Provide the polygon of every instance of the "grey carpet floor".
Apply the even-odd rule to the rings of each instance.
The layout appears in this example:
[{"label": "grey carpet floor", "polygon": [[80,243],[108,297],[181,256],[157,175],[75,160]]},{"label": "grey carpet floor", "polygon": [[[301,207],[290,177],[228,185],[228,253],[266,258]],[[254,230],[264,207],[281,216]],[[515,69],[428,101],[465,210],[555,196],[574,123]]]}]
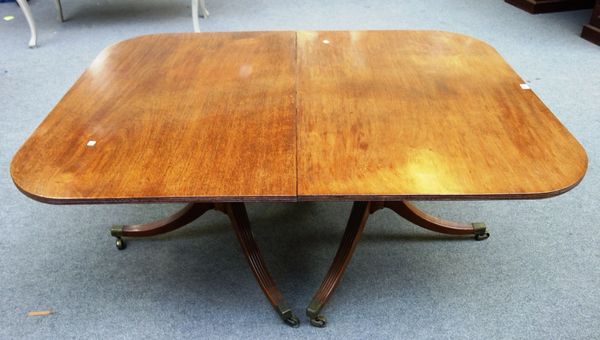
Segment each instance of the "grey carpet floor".
[{"label": "grey carpet floor", "polygon": [[[117,251],[107,229],[111,224],[142,222],[159,218],[180,208],[176,205],[51,206],[32,201],[17,191],[10,180],[9,161],[21,144],[100,51],[108,45],[130,37],[149,33],[192,31],[188,0],[87,0],[75,1],[63,0],[67,22],[58,23],[52,1],[32,0],[31,4],[39,29],[39,48],[31,50],[26,47],[29,36],[24,19],[15,3],[0,3],[0,17],[15,15],[12,21],[0,20],[0,279],[0,338],[62,339],[67,338],[251,338],[264,339],[283,338],[510,339],[600,339],[600,219],[598,211],[600,134],[600,48],[578,37],[582,24],[590,19],[590,10],[532,16],[498,0],[377,0],[315,1],[264,0],[206,1],[212,16],[200,22],[204,31],[327,29],[437,29],[463,33],[485,40],[494,46],[583,144],[591,161],[584,181],[572,191],[552,199],[529,201],[426,202],[418,204],[433,214],[461,221],[486,221],[493,236],[485,242],[442,236],[416,227],[387,211],[372,216],[345,276],[325,311],[331,323],[324,329],[311,328],[304,317],[298,330],[284,326],[272,311],[251,274],[225,217],[213,212],[189,226],[161,237],[131,241],[126,251]],[[249,212],[257,238],[272,273],[293,308],[300,316],[319,284],[335,252],[350,208],[350,203],[305,203],[301,204],[249,204]],[[26,317],[28,310],[55,310],[51,316]]]}]

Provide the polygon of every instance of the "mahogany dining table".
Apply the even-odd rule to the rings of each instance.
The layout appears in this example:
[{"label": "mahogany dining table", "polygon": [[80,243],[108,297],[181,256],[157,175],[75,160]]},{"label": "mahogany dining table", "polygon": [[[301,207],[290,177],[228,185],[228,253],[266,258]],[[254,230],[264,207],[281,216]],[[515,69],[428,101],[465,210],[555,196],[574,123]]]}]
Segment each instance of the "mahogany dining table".
[{"label": "mahogany dining table", "polygon": [[214,209],[227,214],[257,281],[279,316],[292,327],[299,323],[269,273],[251,232],[244,202],[354,201],[348,223],[332,265],[305,312],[314,326],[327,324],[320,312],[342,276],[370,214],[387,207],[417,225],[440,233],[471,236],[480,241],[490,236],[484,224],[445,221],[417,209],[410,200],[434,200],[540,199],[562,194],[578,184],[587,170],[587,156],[581,145],[491,46],[471,37],[446,31],[299,31],[160,34],[141,36],[115,44],[103,50],[22,146],[12,160],[10,173],[17,188],[32,199],[51,204],[189,203],[175,215],[146,224],[115,226],[110,230],[120,250],[125,247],[123,237],[151,236],[172,231]]}]

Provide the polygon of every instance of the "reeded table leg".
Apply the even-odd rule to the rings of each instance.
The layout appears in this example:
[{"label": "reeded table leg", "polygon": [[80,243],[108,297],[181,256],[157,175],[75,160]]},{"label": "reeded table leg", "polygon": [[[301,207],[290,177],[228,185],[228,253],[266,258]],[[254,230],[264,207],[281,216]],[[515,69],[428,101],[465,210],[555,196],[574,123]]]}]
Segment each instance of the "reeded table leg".
[{"label": "reeded table leg", "polygon": [[384,208],[388,208],[415,224],[421,227],[444,234],[463,235],[474,235],[476,240],[483,240],[489,237],[484,224],[480,223],[465,224],[445,220],[431,216],[421,211],[407,201],[387,201],[385,202],[355,202],[343,236],[333,261],[325,277],[306,310],[308,316],[312,325],[318,327],[323,327],[327,324],[325,317],[319,314],[340,280],[349,262],[370,214]]},{"label": "reeded table leg", "polygon": [[349,262],[364,228],[371,210],[371,202],[355,202],[342,239],[333,261],[325,277],[306,310],[306,313],[309,318],[312,325],[318,327],[323,327],[327,324],[325,317],[319,314],[320,311],[327,301],[341,278]]},{"label": "reeded table leg", "polygon": [[267,298],[278,314],[286,324],[296,328],[299,324],[299,320],[292,312],[267,269],[251,230],[247,212],[243,203],[191,203],[175,214],[164,219],[145,224],[114,226],[111,230],[111,235],[117,237],[117,249],[124,249],[125,245],[121,237],[125,236],[132,237],[139,237],[152,236],[169,232],[184,226],[198,218],[208,211],[213,209],[223,212],[228,216],[244,254],[254,275]]},{"label": "reeded table leg", "polygon": [[383,207],[391,209],[399,215],[411,222],[419,226],[439,233],[457,235],[474,235],[476,240],[483,240],[489,238],[489,233],[486,232],[486,227],[484,223],[475,223],[467,224],[448,221],[429,215],[415,207],[414,205],[406,201],[385,201]]},{"label": "reeded table leg", "polygon": [[226,213],[231,220],[231,224],[235,232],[244,254],[254,275],[265,295],[284,322],[293,327],[299,327],[299,320],[293,313],[284,299],[282,294],[277,287],[266,266],[252,233],[247,213],[243,203],[231,203],[223,206],[222,211]]},{"label": "reeded table leg", "polygon": [[125,248],[125,244],[121,237],[140,237],[153,236],[166,233],[182,227],[190,223],[201,216],[206,212],[215,208],[214,203],[190,203],[180,211],[166,218],[148,223],[144,224],[128,225],[114,225],[111,230],[111,235],[117,238],[116,244],[118,249],[120,250]]}]

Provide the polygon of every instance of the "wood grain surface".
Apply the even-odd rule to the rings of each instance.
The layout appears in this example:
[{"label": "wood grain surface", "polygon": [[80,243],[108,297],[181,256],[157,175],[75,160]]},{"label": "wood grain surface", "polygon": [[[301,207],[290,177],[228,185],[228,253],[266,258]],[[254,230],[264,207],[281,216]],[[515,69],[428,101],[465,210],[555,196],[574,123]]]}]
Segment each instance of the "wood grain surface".
[{"label": "wood grain surface", "polygon": [[520,88],[523,82],[495,50],[481,41],[453,33],[424,31],[391,31],[339,32],[298,32],[298,195],[301,200],[459,199],[537,198],[555,195],[570,189],[580,181],[587,169],[587,157],[582,147],[531,90]]},{"label": "wood grain surface", "polygon": [[[11,170],[14,182],[23,192],[36,199],[51,203],[92,203],[208,200],[213,201],[296,200],[295,142],[295,32],[254,33],[165,34],[139,37],[113,45],[101,53],[23,146],[12,161]],[[95,141],[95,145],[88,147],[88,141]]]},{"label": "wood grain surface", "polygon": [[278,32],[167,34],[145,36],[121,42],[104,50],[21,148],[11,163],[12,178],[21,191],[33,198],[50,203],[173,202],[194,201],[219,202],[246,201],[457,199],[543,198],[565,192],[579,182],[587,169],[587,157],[582,147],[531,90],[520,88],[523,82],[489,44],[453,33],[426,31],[304,32]]}]

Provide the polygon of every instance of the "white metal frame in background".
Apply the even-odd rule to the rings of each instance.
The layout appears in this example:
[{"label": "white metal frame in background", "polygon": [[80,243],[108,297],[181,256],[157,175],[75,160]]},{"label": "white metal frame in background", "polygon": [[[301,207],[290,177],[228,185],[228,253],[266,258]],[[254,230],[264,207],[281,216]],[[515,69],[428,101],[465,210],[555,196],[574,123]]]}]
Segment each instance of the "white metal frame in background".
[{"label": "white metal frame in background", "polygon": [[[34,19],[29,6],[27,0],[16,0],[20,7],[26,19],[29,26],[31,35],[29,43],[29,47],[33,48],[37,46],[37,31]],[[198,8],[200,7],[203,17],[206,18],[210,15],[205,5],[205,0],[191,0],[192,12],[193,27],[195,32],[200,32],[199,18],[199,13]],[[61,0],[54,0],[57,8],[59,21],[64,22],[64,17],[62,7]]]},{"label": "white metal frame in background", "polygon": [[36,46],[37,44],[37,32],[34,20],[29,6],[27,0],[16,0],[20,7],[28,23],[30,29],[31,37],[29,43],[29,47],[32,48]]}]

